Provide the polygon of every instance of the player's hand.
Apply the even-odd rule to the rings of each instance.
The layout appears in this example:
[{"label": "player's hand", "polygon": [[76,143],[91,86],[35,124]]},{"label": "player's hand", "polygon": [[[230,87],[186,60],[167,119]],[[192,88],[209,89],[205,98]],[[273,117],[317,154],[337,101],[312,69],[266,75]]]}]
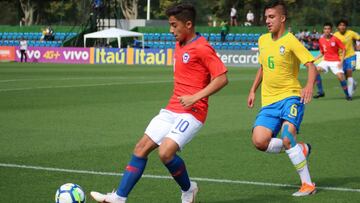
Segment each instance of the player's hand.
[{"label": "player's hand", "polygon": [[250,92],[248,96],[248,103],[247,101],[248,108],[253,108],[255,100],[255,93],[254,92]]},{"label": "player's hand", "polygon": [[305,104],[310,102],[312,100],[313,92],[313,87],[310,85],[308,85],[304,87],[301,92],[301,100],[300,102]]},{"label": "player's hand", "polygon": [[183,96],[179,96],[178,98],[181,105],[186,108],[191,106],[198,101],[197,100],[193,95],[185,95]]}]

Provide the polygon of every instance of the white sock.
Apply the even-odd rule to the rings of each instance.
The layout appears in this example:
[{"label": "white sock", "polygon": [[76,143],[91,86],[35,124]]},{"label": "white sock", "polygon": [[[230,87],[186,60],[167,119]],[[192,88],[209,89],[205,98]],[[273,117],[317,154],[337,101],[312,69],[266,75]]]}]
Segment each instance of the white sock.
[{"label": "white sock", "polygon": [[304,155],[300,146],[301,145],[296,144],[295,146],[287,150],[286,151],[291,161],[295,167],[300,177],[302,183],[312,184],[311,178],[310,175],[308,168],[306,159]]},{"label": "white sock", "polygon": [[282,139],[276,138],[272,138],[270,141],[267,149],[266,152],[271,153],[280,153],[283,148],[283,143]]},{"label": "white sock", "polygon": [[348,91],[349,96],[351,97],[353,93],[353,85],[354,81],[352,77],[348,77],[347,79]]}]

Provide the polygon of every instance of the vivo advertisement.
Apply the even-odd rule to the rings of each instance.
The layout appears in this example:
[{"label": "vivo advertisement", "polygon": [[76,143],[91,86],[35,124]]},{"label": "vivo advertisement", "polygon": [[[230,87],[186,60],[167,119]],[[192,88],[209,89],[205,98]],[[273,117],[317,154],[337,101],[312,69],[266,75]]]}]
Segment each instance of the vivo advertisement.
[{"label": "vivo advertisement", "polygon": [[[27,51],[28,62],[51,63],[60,63],[83,64],[88,64],[90,59],[90,49],[88,48],[64,48],[36,47],[29,47]],[[21,56],[19,48],[17,48],[16,51],[16,55],[15,60],[19,62],[20,62],[20,58]]]}]

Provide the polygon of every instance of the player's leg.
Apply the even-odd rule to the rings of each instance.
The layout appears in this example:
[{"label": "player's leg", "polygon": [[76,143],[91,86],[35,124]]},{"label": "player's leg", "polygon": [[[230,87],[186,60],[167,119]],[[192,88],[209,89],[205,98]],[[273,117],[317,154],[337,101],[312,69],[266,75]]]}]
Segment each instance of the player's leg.
[{"label": "player's leg", "polygon": [[314,98],[318,98],[326,96],[325,95],[323,88],[322,81],[320,73],[324,71],[325,73],[327,69],[325,67],[324,61],[322,61],[322,63],[321,61],[317,67],[317,72],[318,72],[316,76],[316,81],[315,81],[317,88],[318,92],[317,90],[317,95],[314,96]]},{"label": "player's leg", "polygon": [[343,90],[347,100],[351,100],[351,98],[349,94],[348,93],[348,89],[347,82],[346,82],[343,70],[338,68],[339,63],[337,62],[332,62],[331,67],[330,65],[331,70],[336,76],[339,81],[341,86]]},{"label": "player's leg", "polygon": [[356,61],[356,56],[357,55],[353,56],[344,60],[343,69],[347,80],[348,92],[348,93],[351,98],[356,88],[356,82],[353,78],[353,69],[355,69]]},{"label": "player's leg", "polygon": [[24,51],[22,50],[20,50],[21,56],[21,62],[23,62]]},{"label": "player's leg", "polygon": [[345,77],[343,73],[337,73],[336,75],[338,79],[343,90],[347,100],[351,100],[351,96],[349,95],[347,83],[345,79]]},{"label": "player's leg", "polygon": [[152,119],[145,131],[144,135],[138,142],[135,146],[133,154],[128,164],[125,169],[124,174],[116,191],[112,193],[105,195],[95,192],[90,193],[94,199],[99,202],[108,202],[121,203],[125,201],[132,189],[141,177],[144,170],[147,162],[147,158],[148,154],[158,147],[163,139],[169,132],[174,122],[174,118],[172,114],[165,110],[161,110],[159,114]]},{"label": "player's leg", "polygon": [[146,133],[139,141],[136,145],[132,156],[130,160],[123,173],[124,174],[121,180],[118,188],[116,192],[119,196],[126,198],[131,191],[132,189],[139,180],[141,177],[146,166],[147,161],[147,157],[150,153],[151,152],[158,147],[157,143],[155,143]]},{"label": "player's leg", "polygon": [[298,131],[303,118],[304,110],[304,104],[300,103],[300,98],[292,98],[287,100],[285,104],[283,109],[282,118],[284,121],[282,124],[281,134],[281,138],[283,139],[284,146],[289,157],[292,163],[296,169],[300,177],[302,184],[302,186],[299,191],[293,194],[295,196],[303,196],[312,194],[316,192],[315,185],[312,183],[307,163],[306,155],[304,155],[304,150],[301,146],[301,144],[297,143],[296,139],[296,135]]},{"label": "player's leg", "polygon": [[138,142],[135,147],[134,152],[130,160],[123,173],[124,174],[116,191],[111,193],[106,194],[102,194],[97,192],[90,192],[91,196],[97,201],[100,202],[119,203],[123,203],[127,200],[128,195],[141,177],[145,168],[147,161],[147,157],[151,151],[152,151],[159,146],[149,137],[146,133]]},{"label": "player's leg", "polygon": [[252,135],[252,141],[254,145],[258,150],[263,151],[270,153],[280,153],[283,149],[283,145],[282,140],[276,137],[276,136],[280,129],[281,125],[280,116],[279,118],[280,113],[277,107],[277,103],[267,106],[263,107],[260,111],[256,118],[253,128]]},{"label": "player's leg", "polygon": [[191,183],[188,174],[185,163],[181,157],[176,154],[176,153],[179,149],[178,145],[175,141],[170,138],[164,138],[163,142],[162,143],[159,148],[159,155],[160,159],[169,171],[172,176],[177,183],[180,187],[182,191],[188,191],[190,187]]},{"label": "player's leg", "polygon": [[194,202],[195,197],[198,190],[197,184],[195,182],[191,182],[187,171],[185,163],[181,157],[176,154],[176,152],[183,148],[196,134],[201,128],[203,124],[199,121],[194,118],[191,114],[177,114],[179,115],[176,119],[173,126],[168,135],[164,139],[160,145],[159,150],[159,157],[181,189],[182,193],[182,197],[181,198],[183,203],[189,203]]},{"label": "player's leg", "polygon": [[267,152],[268,153],[279,153],[282,151],[283,147],[283,142],[281,139],[273,137],[273,133],[270,129],[263,126],[256,126],[253,130],[252,141],[254,145],[258,150]]},{"label": "player's leg", "polygon": [[311,185],[313,184],[311,180],[310,174],[307,165],[307,161],[302,149],[300,145],[297,143],[296,138],[296,127],[291,123],[287,121],[283,122],[283,127],[281,132],[281,136],[287,153],[291,161],[295,167],[300,177],[302,183],[305,183]]}]

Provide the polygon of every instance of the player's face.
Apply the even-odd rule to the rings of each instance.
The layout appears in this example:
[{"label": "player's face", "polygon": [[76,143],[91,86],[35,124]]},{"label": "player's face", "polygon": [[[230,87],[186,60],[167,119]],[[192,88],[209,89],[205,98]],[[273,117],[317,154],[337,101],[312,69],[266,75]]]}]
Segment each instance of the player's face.
[{"label": "player's face", "polygon": [[280,9],[276,7],[272,8],[270,8],[265,10],[265,21],[268,29],[270,33],[275,33],[279,32],[280,29],[282,24],[284,23],[286,19],[285,15],[282,14]]},{"label": "player's face", "polygon": [[329,36],[331,34],[332,30],[333,29],[329,26],[324,26],[323,31],[323,33],[327,36]]},{"label": "player's face", "polygon": [[340,23],[337,28],[338,28],[339,32],[341,33],[345,33],[347,28],[346,24],[344,23]]},{"label": "player's face", "polygon": [[192,25],[191,21],[188,21],[185,23],[175,18],[175,16],[170,16],[169,19],[170,29],[170,33],[172,33],[174,35],[175,39],[181,43],[186,41],[188,37],[191,32],[191,29]]}]

